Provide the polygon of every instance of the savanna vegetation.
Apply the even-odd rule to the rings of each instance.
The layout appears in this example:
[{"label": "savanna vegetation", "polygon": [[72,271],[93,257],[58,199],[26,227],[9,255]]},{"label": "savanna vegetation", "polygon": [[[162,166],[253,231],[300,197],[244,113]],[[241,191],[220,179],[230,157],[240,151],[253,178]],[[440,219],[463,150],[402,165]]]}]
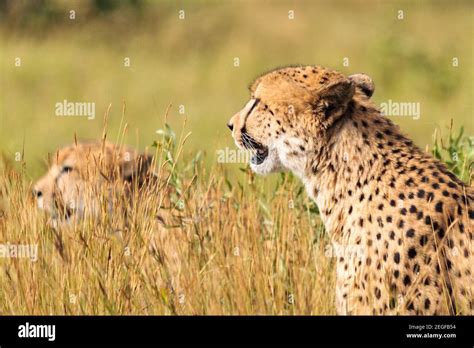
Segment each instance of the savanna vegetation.
[{"label": "savanna vegetation", "polygon": [[[0,314],[334,314],[334,258],[338,256],[329,243],[314,203],[307,197],[300,182],[290,174],[276,174],[269,178],[256,177],[245,163],[218,163],[217,152],[235,147],[225,123],[248,99],[247,86],[256,75],[277,66],[302,63],[329,66],[347,74],[365,72],[376,81],[375,102],[395,101],[420,103],[420,117],[390,116],[421,147],[447,163],[449,169],[472,186],[474,153],[472,34],[472,2],[292,1],[142,1],[33,1],[17,2],[4,0],[0,2],[0,55],[1,69],[0,118],[0,244],[38,245],[38,259],[0,258]],[[45,161],[61,146],[77,140],[98,139],[105,135],[108,140],[155,152],[155,169],[161,173],[158,188],[144,188],[132,205],[118,199],[118,212],[84,220],[60,230],[51,226],[48,215],[38,210],[31,194],[32,182],[46,170]],[[57,116],[54,107],[65,100],[95,103],[95,118]]]}]

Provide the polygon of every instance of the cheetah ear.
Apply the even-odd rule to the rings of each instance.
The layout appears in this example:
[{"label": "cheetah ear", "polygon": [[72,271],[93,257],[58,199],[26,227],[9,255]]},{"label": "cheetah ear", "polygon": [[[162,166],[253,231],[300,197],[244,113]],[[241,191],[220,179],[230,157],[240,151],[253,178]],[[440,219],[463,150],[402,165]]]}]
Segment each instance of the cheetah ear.
[{"label": "cheetah ear", "polygon": [[316,107],[317,114],[323,114],[323,118],[322,122],[324,127],[327,128],[331,126],[345,111],[355,92],[355,85],[350,79],[342,79],[325,86],[319,90],[315,107]]},{"label": "cheetah ear", "polygon": [[122,179],[126,182],[133,183],[137,181],[139,186],[145,182],[148,178],[153,176],[153,171],[152,167],[153,161],[153,156],[146,154],[136,154],[129,152],[125,152],[122,161],[121,160],[120,172]]},{"label": "cheetah ear", "polygon": [[375,89],[375,85],[372,79],[368,75],[361,73],[359,74],[355,74],[348,77],[356,86],[357,90],[358,89],[369,98],[373,95]]}]

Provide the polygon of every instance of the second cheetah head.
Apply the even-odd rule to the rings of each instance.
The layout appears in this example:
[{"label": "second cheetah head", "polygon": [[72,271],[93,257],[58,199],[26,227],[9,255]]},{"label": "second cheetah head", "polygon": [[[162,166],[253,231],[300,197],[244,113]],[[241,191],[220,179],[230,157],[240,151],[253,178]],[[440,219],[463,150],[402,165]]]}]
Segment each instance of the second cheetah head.
[{"label": "second cheetah head", "polygon": [[358,74],[347,77],[336,71],[314,66],[291,67],[274,70],[256,79],[250,87],[251,97],[245,107],[233,116],[228,124],[236,144],[239,148],[252,150],[254,154],[251,159],[250,165],[253,171],[259,174],[265,174],[278,171],[291,170],[297,173],[302,173],[307,165],[306,154],[313,153],[322,146],[327,135],[350,106],[351,101],[362,101],[367,100],[373,95],[374,85],[371,79],[365,74]]},{"label": "second cheetah head", "polygon": [[82,217],[88,208],[94,216],[99,209],[99,195],[105,189],[111,191],[122,184],[126,187],[140,186],[151,174],[151,156],[139,154],[135,151],[106,142],[93,142],[74,144],[63,148],[57,151],[51,162],[47,173],[34,184],[33,191],[38,207],[51,215],[54,220],[61,221]]}]

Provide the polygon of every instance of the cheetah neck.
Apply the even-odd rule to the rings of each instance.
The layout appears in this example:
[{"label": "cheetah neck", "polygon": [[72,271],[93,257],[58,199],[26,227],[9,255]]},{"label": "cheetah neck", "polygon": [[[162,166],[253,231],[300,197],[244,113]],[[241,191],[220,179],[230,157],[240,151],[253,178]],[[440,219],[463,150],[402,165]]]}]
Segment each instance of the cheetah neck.
[{"label": "cheetah neck", "polygon": [[376,196],[387,198],[394,190],[390,180],[395,176],[395,165],[408,168],[410,160],[416,157],[424,156],[421,151],[402,135],[394,124],[374,109],[370,112],[354,113],[345,118],[314,157],[309,159],[302,178],[308,193],[315,201],[318,206],[323,223],[331,238],[336,240],[351,233],[355,224],[354,215],[369,213],[373,200],[377,200]]}]

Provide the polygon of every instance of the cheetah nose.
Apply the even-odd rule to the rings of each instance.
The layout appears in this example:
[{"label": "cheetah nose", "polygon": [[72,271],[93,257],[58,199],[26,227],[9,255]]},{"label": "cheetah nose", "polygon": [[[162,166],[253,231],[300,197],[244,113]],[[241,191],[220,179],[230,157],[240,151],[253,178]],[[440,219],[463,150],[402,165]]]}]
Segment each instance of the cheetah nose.
[{"label": "cheetah nose", "polygon": [[33,196],[36,198],[41,198],[43,195],[42,191],[41,191],[37,189],[33,189],[32,192]]},{"label": "cheetah nose", "polygon": [[227,126],[232,132],[233,130],[233,125],[230,123],[228,123]]}]

